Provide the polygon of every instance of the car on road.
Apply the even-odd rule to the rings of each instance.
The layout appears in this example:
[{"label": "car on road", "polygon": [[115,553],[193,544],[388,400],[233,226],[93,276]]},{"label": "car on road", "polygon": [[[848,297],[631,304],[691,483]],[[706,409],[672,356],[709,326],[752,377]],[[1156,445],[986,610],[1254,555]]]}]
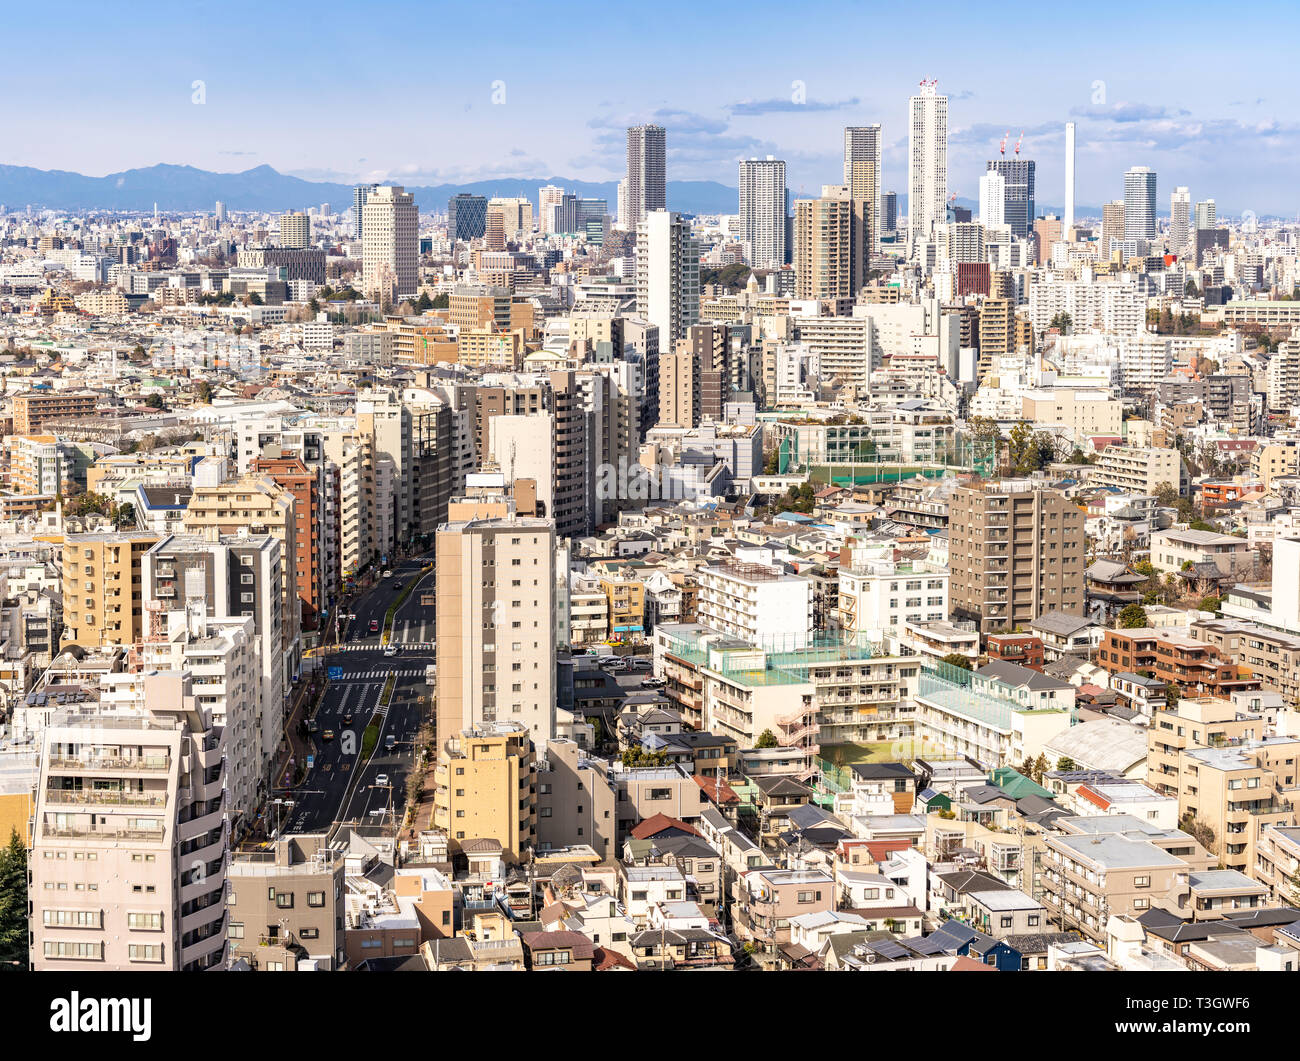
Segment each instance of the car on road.
[{"label": "car on road", "polygon": [[345,726],[352,726],[354,719],[354,715],[350,712],[345,714],[342,719],[342,724]]},{"label": "car on road", "polygon": [[640,685],[645,688],[658,688],[666,685],[665,679],[659,677],[649,676],[641,680]]},{"label": "car on road", "polygon": [[369,625],[369,629],[371,633],[378,632],[379,628],[379,623],[377,619],[371,619]]},{"label": "car on road", "polygon": [[384,647],[383,654],[386,657],[392,657],[398,655],[398,646],[394,644],[390,644]]},{"label": "car on road", "polygon": [[395,746],[396,740],[395,736],[392,734],[388,734],[385,739],[385,751],[391,752]]},{"label": "car on road", "polygon": [[387,774],[380,773],[376,776],[375,785],[377,787],[385,787],[389,785],[389,778]]},{"label": "car on road", "polygon": [[325,741],[332,741],[335,737],[335,732],[331,729],[326,729],[322,734],[322,739]]},{"label": "car on road", "polygon": [[306,719],[306,728],[308,733],[315,733],[318,731],[319,727],[318,723],[316,719]]},{"label": "car on road", "polygon": [[403,583],[400,579],[393,582],[393,590],[401,590],[403,587]]},{"label": "car on road", "polygon": [[385,569],[382,573],[381,577],[386,579],[392,577],[393,572],[389,569]]}]

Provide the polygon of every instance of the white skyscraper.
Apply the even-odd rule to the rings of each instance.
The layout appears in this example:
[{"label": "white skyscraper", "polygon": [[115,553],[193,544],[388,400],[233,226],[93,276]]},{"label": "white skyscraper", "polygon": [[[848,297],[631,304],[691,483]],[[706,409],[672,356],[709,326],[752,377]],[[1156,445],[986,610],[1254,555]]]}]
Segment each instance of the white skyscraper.
[{"label": "white skyscraper", "polygon": [[1065,197],[1064,214],[1062,222],[1062,239],[1071,239],[1070,232],[1074,225],[1075,203],[1075,147],[1076,123],[1070,122],[1065,125]]},{"label": "white skyscraper", "polygon": [[1170,249],[1175,253],[1181,253],[1189,242],[1191,217],[1191,201],[1188,187],[1178,187],[1171,195],[1171,204],[1169,237]]},{"label": "white skyscraper", "polygon": [[395,285],[395,294],[398,298],[416,294],[419,279],[418,256],[418,211],[412,195],[399,186],[380,186],[367,196],[363,209],[363,270],[365,293],[387,292]]},{"label": "white skyscraper", "polygon": [[986,227],[1005,224],[1005,179],[1001,173],[990,169],[979,180],[979,223]]},{"label": "white skyscraper", "polygon": [[539,188],[539,232],[546,233],[553,231],[550,225],[552,216],[548,208],[553,205],[558,206],[562,204],[564,196],[564,189],[558,186],[548,185]]},{"label": "white skyscraper", "polygon": [[786,163],[770,156],[765,160],[753,159],[739,162],[739,213],[741,236],[750,265],[757,268],[778,269],[785,262],[786,198]]},{"label": "white skyscraper", "polygon": [[1156,233],[1156,198],[1157,174],[1148,167],[1140,166],[1130,168],[1125,174],[1124,223],[1124,240],[1154,240]]},{"label": "white skyscraper", "polygon": [[910,98],[909,150],[909,198],[908,202],[909,248],[915,248],[919,242],[931,236],[936,226],[946,222],[947,178],[946,160],[947,150],[948,97],[936,92],[937,81],[922,81],[919,94]]},{"label": "white skyscraper", "polygon": [[691,234],[690,224],[677,213],[659,210],[650,212],[637,227],[636,257],[637,315],[658,327],[661,347],[672,351],[677,340],[685,337],[687,328],[699,322],[699,246]]}]

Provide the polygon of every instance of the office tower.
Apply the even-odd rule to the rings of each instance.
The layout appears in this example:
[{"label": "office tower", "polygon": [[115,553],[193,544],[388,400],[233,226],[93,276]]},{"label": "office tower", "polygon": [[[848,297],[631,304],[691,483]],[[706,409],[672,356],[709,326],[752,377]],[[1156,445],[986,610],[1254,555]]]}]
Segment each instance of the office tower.
[{"label": "office tower", "polygon": [[443,741],[469,727],[511,722],[523,725],[533,741],[540,745],[555,735],[556,715],[554,621],[556,531],[549,519],[518,517],[449,522],[438,529],[436,538],[437,682],[437,731]]},{"label": "office tower", "polygon": [[649,124],[631,127],[627,130],[626,211],[626,228],[636,228],[651,212],[666,210],[666,132],[662,126]]},{"label": "office tower", "polygon": [[485,246],[490,250],[504,250],[507,243],[515,239],[519,233],[530,233],[532,228],[532,210],[531,201],[523,198],[493,198],[487,203],[485,229]]},{"label": "office tower", "polygon": [[898,203],[896,192],[889,191],[882,194],[882,207],[879,234],[881,238],[887,237],[892,240],[897,236]]},{"label": "office tower", "polygon": [[859,127],[846,127],[844,131],[844,184],[848,186],[853,200],[866,203],[867,242],[865,256],[869,264],[871,256],[878,253],[881,235],[881,218],[883,211],[883,167],[882,130],[879,124]]},{"label": "office tower", "polygon": [[981,634],[1026,626],[1044,612],[1055,608],[1075,616],[1083,615],[1085,539],[1082,514],[1075,504],[1058,491],[1033,488],[1027,479],[985,481],[954,489],[950,502],[950,603],[954,619],[976,621]]},{"label": "office tower", "polygon": [[935,81],[921,82],[920,92],[910,98],[909,147],[909,196],[908,203],[909,245],[913,250],[923,241],[931,237],[936,226],[946,222],[947,200],[947,137],[948,97],[937,93]]},{"label": "office tower", "polygon": [[1130,167],[1125,174],[1124,221],[1124,240],[1152,241],[1156,234],[1156,197],[1157,175],[1148,166]]},{"label": "office tower", "polygon": [[1198,201],[1195,206],[1195,226],[1197,230],[1216,228],[1216,204],[1214,198],[1203,201]]},{"label": "office tower", "polygon": [[1075,166],[1075,151],[1076,123],[1070,122],[1065,125],[1065,203],[1062,227],[1065,238],[1070,239],[1070,231],[1074,225],[1076,171]]},{"label": "office tower", "polygon": [[228,857],[225,734],[200,701],[190,672],[166,672],[103,674],[98,702],[55,713],[44,730],[32,823],[29,896],[32,968],[43,971],[209,970],[223,967],[227,940],[226,869]]},{"label": "office tower", "polygon": [[1102,226],[1099,241],[1099,257],[1104,261],[1109,261],[1116,248],[1122,244],[1125,237],[1125,202],[1117,200],[1103,204]]},{"label": "office tower", "polygon": [[1005,179],[1001,173],[991,168],[979,179],[979,223],[986,227],[1005,224],[1004,217],[1004,210],[1006,194]]},{"label": "office tower", "polygon": [[364,213],[364,208],[369,196],[379,188],[379,184],[367,184],[354,187],[353,213],[354,229],[354,235],[357,240],[363,239]]},{"label": "office tower", "polygon": [[539,188],[539,231],[545,234],[554,230],[548,227],[549,222],[548,207],[559,204],[562,200],[564,195],[564,189],[557,186],[549,185]]},{"label": "office tower", "polygon": [[377,291],[387,294],[391,288],[398,298],[413,296],[419,287],[418,211],[412,195],[399,186],[381,186],[368,196],[363,211],[363,271],[366,294]]},{"label": "office tower", "polygon": [[158,540],[159,535],[151,530],[70,535],[63,541],[62,560],[63,646],[76,645],[86,648],[107,645],[130,645],[141,638],[143,630],[143,602],[140,591],[142,557]]},{"label": "office tower", "polygon": [[1189,189],[1185,187],[1178,187],[1171,195],[1171,204],[1169,238],[1170,249],[1175,253],[1182,253],[1190,239],[1191,203]]},{"label": "office tower", "polygon": [[226,204],[222,201],[217,200],[215,204],[215,217],[218,223],[224,223],[227,219],[227,211]]},{"label": "office tower", "polygon": [[301,250],[311,247],[311,229],[309,216],[301,210],[281,215],[279,226],[279,244],[281,248]]},{"label": "office tower", "polygon": [[699,246],[691,234],[690,223],[677,213],[657,209],[649,212],[637,226],[636,261],[637,315],[658,326],[661,349],[673,346],[699,318]]},{"label": "office tower", "polygon": [[853,283],[859,274],[853,269],[854,252],[861,249],[854,240],[855,216],[848,188],[843,186],[823,186],[821,198],[796,200],[794,230],[795,297],[801,299],[850,299],[855,293]]},{"label": "office tower", "polygon": [[1032,233],[1032,225],[1036,215],[1035,184],[1036,163],[1032,160],[1016,158],[1010,159],[1002,158],[989,161],[988,170],[997,172],[1004,177],[1004,224],[1010,226],[1013,237],[1020,239],[1028,238]]},{"label": "office tower", "polygon": [[764,269],[779,269],[785,260],[785,209],[786,199],[785,162],[769,157],[765,160],[752,159],[739,162],[739,210],[742,241],[751,266]]},{"label": "office tower", "polygon": [[450,239],[466,242],[483,237],[486,230],[487,198],[467,193],[459,193],[448,201],[448,234]]}]

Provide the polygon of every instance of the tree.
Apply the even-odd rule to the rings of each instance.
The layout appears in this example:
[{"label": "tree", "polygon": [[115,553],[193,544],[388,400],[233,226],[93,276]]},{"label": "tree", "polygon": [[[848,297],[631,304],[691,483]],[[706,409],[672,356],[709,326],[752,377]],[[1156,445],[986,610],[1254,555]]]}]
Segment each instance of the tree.
[{"label": "tree", "polygon": [[1069,313],[1062,311],[1056,314],[1052,319],[1050,323],[1050,327],[1058,330],[1063,334],[1068,334],[1072,323],[1072,319]]},{"label": "tree", "polygon": [[1218,612],[1222,605],[1222,598],[1214,595],[1207,595],[1202,598],[1197,607],[1198,610],[1212,612]]},{"label": "tree", "polygon": [[1186,282],[1184,292],[1186,297],[1198,297],[1200,293],[1194,280],[1189,277]]},{"label": "tree", "polygon": [[1182,694],[1180,687],[1172,681],[1166,682],[1166,701],[1171,706],[1176,705],[1181,698]]},{"label": "tree", "polygon": [[446,292],[441,292],[433,298],[431,308],[438,309],[444,309],[449,308],[449,294]]},{"label": "tree", "polygon": [[211,385],[207,380],[200,380],[196,389],[196,397],[198,402],[202,404],[209,404],[211,401],[212,390]]},{"label": "tree", "polygon": [[416,313],[422,313],[433,308],[434,304],[427,292],[422,291],[414,306]]},{"label": "tree", "polygon": [[0,966],[14,966],[25,969],[28,965],[27,864],[26,848],[16,828],[12,828],[7,847],[0,851]]},{"label": "tree", "polygon": [[1013,472],[1022,473],[1034,470],[1038,467],[1037,460],[1037,448],[1034,441],[1034,435],[1030,421],[1022,419],[1012,426],[1009,433],[1008,446],[1008,462]]},{"label": "tree", "polygon": [[1179,819],[1179,828],[1193,837],[1204,849],[1212,851],[1216,840],[1215,830],[1208,824],[1197,819],[1193,813],[1189,811]]},{"label": "tree", "polygon": [[1126,629],[1144,628],[1147,624],[1148,618],[1146,613],[1142,606],[1136,603],[1131,603],[1121,610],[1118,616],[1118,622],[1119,628]]},{"label": "tree", "polygon": [[129,502],[125,502],[118,507],[114,516],[116,526],[120,528],[127,527],[136,527],[137,519],[136,511],[133,504]]},{"label": "tree", "polygon": [[1067,756],[1063,756],[1058,759],[1056,767],[1057,771],[1072,771],[1078,769],[1077,765],[1073,759]]},{"label": "tree", "polygon": [[951,653],[943,657],[942,662],[961,669],[969,670],[973,669],[972,663],[969,657],[960,653]]},{"label": "tree", "polygon": [[776,736],[771,729],[765,729],[759,736],[756,742],[755,747],[759,749],[764,749],[775,748],[779,746],[779,742]]},{"label": "tree", "polygon": [[152,393],[145,398],[145,405],[150,408],[160,410],[164,408],[164,403],[160,394]]},{"label": "tree", "polygon": [[1032,778],[1036,783],[1041,784],[1045,775],[1051,768],[1050,762],[1046,757],[1044,753],[1040,753],[1033,765],[1033,774]]}]

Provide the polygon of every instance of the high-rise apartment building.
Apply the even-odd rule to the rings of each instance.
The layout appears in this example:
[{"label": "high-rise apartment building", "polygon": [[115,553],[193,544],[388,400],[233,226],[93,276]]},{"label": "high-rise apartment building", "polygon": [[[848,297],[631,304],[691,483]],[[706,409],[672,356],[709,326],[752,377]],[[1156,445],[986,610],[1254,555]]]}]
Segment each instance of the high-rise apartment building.
[{"label": "high-rise apartment building", "polygon": [[532,228],[532,206],[530,200],[523,198],[493,198],[487,202],[484,238],[486,249],[499,251],[504,250],[507,243],[517,238],[520,233],[530,233]]},{"label": "high-rise apartment building", "polygon": [[539,214],[539,232],[546,233],[553,231],[549,226],[550,220],[548,213],[548,208],[554,205],[559,205],[563,200],[565,193],[563,188],[551,185],[540,187],[538,208]]},{"label": "high-rise apartment building", "polygon": [[56,714],[43,732],[29,859],[31,964],[38,971],[208,970],[224,965],[227,939],[226,870],[228,855],[225,738],[209,711],[200,706],[189,671],[103,674],[99,702]]},{"label": "high-rise apartment building", "polygon": [[765,160],[752,159],[739,162],[739,209],[741,237],[750,266],[763,269],[778,269],[785,263],[786,197],[785,162],[769,157]]},{"label": "high-rise apartment building", "polygon": [[1148,167],[1138,166],[1125,171],[1124,221],[1124,240],[1152,241],[1156,234],[1156,206],[1157,174]]},{"label": "high-rise apartment building", "polygon": [[1110,260],[1113,252],[1121,246],[1125,237],[1125,201],[1118,200],[1103,204],[1102,226],[1099,239],[1099,256],[1104,261]]},{"label": "high-rise apartment building", "polygon": [[1188,187],[1178,187],[1171,195],[1171,206],[1169,236],[1170,249],[1175,253],[1181,254],[1190,242],[1191,226],[1191,201]]},{"label": "high-rise apartment building", "polygon": [[882,229],[881,220],[884,212],[883,195],[883,134],[879,123],[866,126],[846,127],[844,131],[844,185],[849,187],[852,199],[860,205],[857,210],[865,215],[866,235],[865,257],[868,264],[872,255],[879,252]]},{"label": "high-rise apartment building", "polygon": [[937,81],[926,81],[921,84],[919,93],[909,99],[909,246],[914,249],[922,241],[929,238],[937,226],[947,221],[947,146],[948,96],[937,94]]},{"label": "high-rise apartment building", "polygon": [[865,241],[859,217],[855,216],[853,199],[847,186],[823,186],[821,198],[795,200],[794,236],[795,296],[801,299],[850,299],[855,295],[854,280],[866,276],[862,269],[861,256]]},{"label": "high-rise apartment building", "polygon": [[1017,158],[1002,158],[988,161],[988,171],[1000,173],[1004,179],[1004,191],[1003,224],[1010,226],[1013,236],[1022,240],[1032,235],[1032,227],[1036,214],[1035,185],[1036,163],[1032,160]]},{"label": "high-rise apartment building", "polygon": [[555,582],[555,529],[549,519],[519,517],[451,522],[440,527],[436,539],[437,634],[437,733],[451,736],[469,727],[513,722],[522,725],[530,738],[540,746],[555,734],[556,714],[554,620]]},{"label": "high-rise apartment building", "polygon": [[143,629],[143,597],[141,591],[141,564],[143,556],[159,540],[157,533],[136,531],[70,535],[65,538],[62,554],[63,643],[89,647],[104,645],[129,645],[140,639]]},{"label": "high-rise apartment building", "polygon": [[309,248],[311,244],[311,220],[308,214],[302,211],[281,214],[279,225],[279,244],[282,248],[299,250]]},{"label": "high-rise apartment building", "polygon": [[386,296],[390,291],[398,298],[414,295],[419,287],[418,211],[412,195],[399,186],[381,186],[369,195],[364,206],[363,271],[366,294],[380,292]]},{"label": "high-rise apartment building", "polygon": [[699,245],[691,233],[690,223],[682,215],[661,209],[649,211],[637,226],[636,260],[637,314],[658,326],[661,347],[668,347],[684,336],[687,329],[699,321]]},{"label": "high-rise apartment building", "polygon": [[1217,216],[1216,203],[1213,198],[1195,203],[1195,228],[1198,230],[1215,228],[1217,223]]},{"label": "high-rise apartment building", "polygon": [[1003,225],[1006,194],[1005,179],[1001,173],[991,168],[979,179],[979,223],[986,227]]},{"label": "high-rise apartment building", "polygon": [[448,234],[450,239],[466,242],[483,237],[486,231],[487,211],[487,197],[464,193],[460,193],[450,199],[448,205]]},{"label": "high-rise apartment building", "polygon": [[991,480],[957,488],[950,499],[949,534],[950,603],[954,619],[975,621],[982,634],[1027,626],[1045,611],[1056,609],[1076,616],[1084,613],[1084,559],[1085,541],[1082,511],[1058,491],[1036,488],[1027,480]]},{"label": "high-rise apartment building", "polygon": [[631,127],[627,130],[626,227],[634,230],[651,212],[666,210],[666,133],[663,126],[647,124]]},{"label": "high-rise apartment building", "polygon": [[364,208],[369,195],[379,188],[379,184],[365,184],[354,187],[353,210],[354,232],[355,238],[359,241],[363,239],[364,227]]},{"label": "high-rise apartment building", "polygon": [[296,569],[295,577],[301,608],[302,625],[305,630],[316,630],[320,610],[328,605],[327,593],[335,587],[326,587],[322,560],[323,538],[321,531],[321,513],[323,502],[323,483],[320,469],[308,468],[300,459],[293,457],[264,457],[253,460],[250,470],[255,475],[266,475],[293,499],[295,553],[291,560]]}]

